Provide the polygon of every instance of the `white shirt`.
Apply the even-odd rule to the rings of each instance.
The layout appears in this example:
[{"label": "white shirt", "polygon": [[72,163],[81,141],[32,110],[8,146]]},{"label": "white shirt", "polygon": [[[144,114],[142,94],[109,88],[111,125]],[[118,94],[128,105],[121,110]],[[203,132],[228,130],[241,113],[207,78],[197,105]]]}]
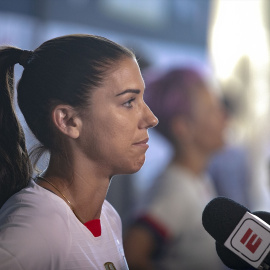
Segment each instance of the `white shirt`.
[{"label": "white shirt", "polygon": [[170,165],[163,175],[159,179],[152,191],[153,193],[149,202],[145,209],[145,215],[151,219],[156,225],[160,226],[168,237],[162,253],[156,260],[157,269],[198,270],[221,269],[222,265],[216,252],[214,239],[204,230],[202,223],[202,213],[207,203],[215,197],[215,192],[211,184],[210,180],[206,175],[196,176],[185,169],[178,166]]},{"label": "white shirt", "polygon": [[122,243],[122,228],[119,216],[111,205],[106,201],[104,202],[100,219],[101,227],[101,236],[95,238],[91,233],[75,216],[68,205],[61,198],[31,181],[28,187],[22,190],[11,197],[0,210],[0,270],[57,270],[102,269],[114,269],[121,270],[128,269],[124,255]]}]

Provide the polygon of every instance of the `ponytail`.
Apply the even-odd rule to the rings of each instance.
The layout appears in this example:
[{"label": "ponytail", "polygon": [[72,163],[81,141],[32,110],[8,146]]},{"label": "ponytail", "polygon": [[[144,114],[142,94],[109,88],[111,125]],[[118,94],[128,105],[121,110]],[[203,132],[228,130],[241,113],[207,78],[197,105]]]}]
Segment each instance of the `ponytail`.
[{"label": "ponytail", "polygon": [[32,172],[31,164],[29,158],[26,147],[24,132],[17,118],[13,102],[14,98],[14,65],[19,62],[23,65],[26,60],[26,53],[29,51],[23,51],[18,48],[7,46],[5,47],[0,47],[0,207],[4,204],[7,199],[15,193],[27,186]]}]

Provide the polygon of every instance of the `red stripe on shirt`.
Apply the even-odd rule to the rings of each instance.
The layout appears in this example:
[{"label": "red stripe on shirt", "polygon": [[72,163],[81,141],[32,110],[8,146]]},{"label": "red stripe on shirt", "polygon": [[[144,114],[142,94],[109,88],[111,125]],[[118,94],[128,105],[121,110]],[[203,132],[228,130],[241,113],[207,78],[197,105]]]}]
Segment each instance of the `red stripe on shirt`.
[{"label": "red stripe on shirt", "polygon": [[97,237],[101,236],[101,228],[100,219],[93,219],[95,220],[91,220],[83,224],[89,229],[89,231],[94,235],[92,236]]}]

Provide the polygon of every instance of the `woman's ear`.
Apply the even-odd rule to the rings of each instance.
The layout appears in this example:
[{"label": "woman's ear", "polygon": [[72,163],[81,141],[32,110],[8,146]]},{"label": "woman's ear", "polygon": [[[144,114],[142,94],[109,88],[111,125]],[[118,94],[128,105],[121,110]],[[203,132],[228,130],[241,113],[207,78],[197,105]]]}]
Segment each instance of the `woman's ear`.
[{"label": "woman's ear", "polygon": [[75,139],[79,137],[81,131],[82,123],[81,119],[78,115],[78,114],[74,108],[68,105],[57,105],[52,112],[52,119],[54,124],[59,131],[71,138]]}]

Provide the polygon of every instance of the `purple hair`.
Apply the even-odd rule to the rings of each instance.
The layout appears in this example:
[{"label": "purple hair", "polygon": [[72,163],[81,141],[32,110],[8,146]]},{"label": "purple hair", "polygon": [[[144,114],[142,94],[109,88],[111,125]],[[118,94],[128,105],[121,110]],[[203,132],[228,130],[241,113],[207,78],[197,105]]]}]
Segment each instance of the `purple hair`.
[{"label": "purple hair", "polygon": [[171,120],[176,116],[182,116],[187,117],[191,116],[193,100],[194,100],[194,93],[201,90],[202,88],[206,86],[206,81],[199,71],[191,67],[180,67],[172,69],[150,82],[146,81],[145,101],[159,120],[159,123],[156,128],[163,135],[170,140],[172,140],[170,129]]}]

